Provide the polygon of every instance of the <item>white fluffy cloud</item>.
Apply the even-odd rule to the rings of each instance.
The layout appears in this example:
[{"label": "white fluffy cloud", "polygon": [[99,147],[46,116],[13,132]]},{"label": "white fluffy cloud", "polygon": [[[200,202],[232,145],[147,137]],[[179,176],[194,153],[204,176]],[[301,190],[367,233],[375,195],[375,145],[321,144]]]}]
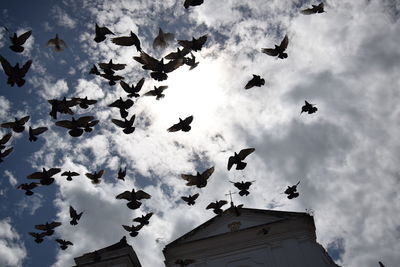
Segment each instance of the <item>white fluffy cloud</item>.
[{"label": "white fluffy cloud", "polygon": [[22,264],[27,255],[25,247],[23,243],[21,242],[20,237],[13,227],[10,218],[5,218],[0,221],[0,265],[3,266],[13,266],[11,267],[23,266]]}]

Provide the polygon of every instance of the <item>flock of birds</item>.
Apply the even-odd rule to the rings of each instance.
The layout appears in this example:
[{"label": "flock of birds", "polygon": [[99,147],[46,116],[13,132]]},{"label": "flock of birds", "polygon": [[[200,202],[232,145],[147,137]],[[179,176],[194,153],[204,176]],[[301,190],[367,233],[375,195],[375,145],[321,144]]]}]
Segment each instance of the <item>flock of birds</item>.
[{"label": "flock of birds", "polygon": [[[136,34],[131,31],[127,36],[115,37],[110,40],[117,46],[134,46],[140,55],[132,58],[141,64],[143,69],[150,71],[150,76],[156,81],[166,81],[169,73],[184,65],[189,66],[191,70],[197,67],[199,63],[193,53],[201,50],[207,40],[207,35],[189,40],[179,40],[176,52],[172,52],[160,59],[156,59],[142,50],[140,41]],[[110,120],[118,127],[122,128],[123,134],[132,134],[135,130],[134,124],[135,118],[134,114],[129,118],[129,110],[134,104],[133,98],[141,97],[140,92],[145,82],[145,78],[140,79],[136,85],[130,85],[122,80],[125,78],[115,73],[125,68],[127,64],[116,64],[111,60],[107,63],[101,63],[92,67],[89,73],[106,79],[110,86],[114,86],[118,80],[120,85],[127,94],[126,101],[121,97],[109,105],[109,107],[118,108],[121,118]],[[50,115],[52,119],[57,120],[58,113],[63,114],[74,115],[75,113],[71,108],[78,106],[82,109],[88,109],[90,105],[95,105],[98,101],[86,98],[74,97],[70,99],[64,98],[62,99],[49,99],[48,102],[51,106]],[[85,132],[90,133],[99,122],[94,116],[84,116],[77,118],[56,121],[55,125],[68,129],[69,136],[78,137]],[[60,168],[41,169],[42,171],[34,172],[26,177],[30,180],[35,180],[35,182],[19,184],[17,188],[25,191],[26,196],[35,194],[32,190],[39,186],[50,186],[55,180],[53,176],[61,172]],[[8,78],[7,82],[11,87],[16,84],[19,88],[25,84],[25,78],[33,60],[29,60],[20,67],[18,62],[14,67],[0,54],[0,61],[4,71]],[[115,197],[118,199],[126,200],[128,208],[134,210],[139,209],[143,200],[150,199],[151,195],[141,190],[133,190],[125,191]],[[214,171],[214,166],[194,175],[190,174],[181,174],[181,178],[187,181],[186,185],[201,188],[206,187],[208,180]],[[53,235],[55,228],[61,226],[61,222],[54,221],[43,224],[35,225],[35,229],[42,232],[29,232],[36,243],[42,243],[45,237]],[[228,172],[235,165],[236,170],[243,170],[247,164],[244,160],[255,151],[255,148],[245,148],[229,157],[227,166]],[[288,57],[286,50],[290,41],[286,34],[281,43],[273,48],[262,48],[261,52],[273,57],[284,59]],[[153,213],[150,212],[132,220],[137,225],[121,225],[133,237],[137,236],[142,227],[148,225]],[[164,32],[160,27],[158,34],[153,41],[153,49],[165,49],[171,44],[175,37],[173,33]],[[10,33],[11,50],[17,53],[23,52],[25,43],[33,31],[28,31],[20,35]],[[26,116],[10,122],[1,123],[0,127],[10,129],[16,133],[22,133],[31,116]],[[168,132],[190,131],[193,116],[188,116],[167,129]],[[13,151],[13,147],[7,147],[8,142],[12,136],[11,132],[4,135],[0,140],[0,163]],[[101,27],[96,24],[94,41],[98,43],[105,41],[108,35],[115,35],[108,27]],[[239,190],[238,194],[242,197],[250,194],[249,189],[254,181],[245,181],[235,182],[230,181]],[[47,45],[53,47],[56,52],[63,51],[67,46],[65,41],[56,34],[55,38],[48,40]],[[163,92],[169,87],[163,84],[141,95],[144,96],[152,96],[159,100],[165,96]],[[206,209],[211,209],[216,215],[223,212],[222,207],[228,203],[225,199],[209,203]],[[33,128],[29,126],[29,141],[33,142],[37,140],[39,135],[47,131],[48,127],[41,127]],[[265,80],[258,75],[253,74],[253,78],[244,86],[246,90],[256,86],[260,87],[265,84]],[[94,184],[99,184],[104,173],[104,169],[84,174]],[[324,12],[324,4],[322,3],[300,11],[303,15],[310,15]],[[290,186],[283,192],[289,200],[299,196],[297,189],[300,181],[294,185]],[[72,225],[77,225],[83,213],[79,213],[70,205],[69,210]],[[319,109],[305,100],[305,104],[301,108],[301,113],[313,114]],[[194,205],[200,194],[196,194],[180,197],[189,206]],[[204,0],[184,0],[184,7],[197,6],[202,4]],[[70,170],[60,173],[69,181],[80,174]],[[55,239],[63,250],[67,249],[73,242],[61,239]],[[175,264],[182,266],[190,265],[195,260],[187,259],[178,259]],[[126,175],[126,166],[125,169],[120,168],[117,175],[117,179],[124,180]],[[231,207],[238,217],[243,205],[235,206],[231,200]],[[384,265],[379,261],[380,266]],[[167,64],[163,60],[168,60]]]}]

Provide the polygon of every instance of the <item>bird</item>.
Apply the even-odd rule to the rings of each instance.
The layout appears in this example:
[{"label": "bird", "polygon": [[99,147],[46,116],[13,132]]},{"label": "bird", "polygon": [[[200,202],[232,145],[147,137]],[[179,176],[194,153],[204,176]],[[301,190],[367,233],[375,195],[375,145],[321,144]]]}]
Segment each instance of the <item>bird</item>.
[{"label": "bird", "polygon": [[97,100],[92,100],[88,99],[87,95],[85,98],[81,98],[77,97],[78,98],[72,98],[72,101],[76,101],[78,103],[79,107],[83,109],[87,109],[90,105],[93,105],[97,103]]},{"label": "bird", "polygon": [[238,153],[234,152],[234,155],[229,157],[227,167],[228,171],[231,169],[234,164],[236,164],[236,170],[243,170],[246,166],[248,164],[242,161],[249,155],[255,151],[255,148],[245,148],[247,149],[243,149]]},{"label": "bird", "polygon": [[18,36],[17,35],[15,32],[12,37],[11,35],[10,37],[10,41],[11,39],[12,45],[8,47],[15,52],[20,53],[24,51],[24,47],[21,45],[25,45],[24,44],[31,35],[32,33],[32,31],[30,30]]},{"label": "bird", "polygon": [[237,182],[230,182],[234,184],[234,186],[240,190],[239,193],[240,196],[249,195],[249,191],[248,190],[251,185],[254,181],[250,181],[244,182],[245,181]]},{"label": "bird", "polygon": [[235,214],[237,217],[241,215],[241,211],[244,205],[243,204],[237,205],[233,205],[233,203],[231,203],[231,207],[228,210],[234,213],[235,213]]},{"label": "bird", "polygon": [[123,132],[126,134],[129,134],[134,132],[135,128],[134,126],[133,128],[133,124],[135,120],[135,115],[136,114],[132,115],[131,119],[127,120],[128,119],[124,118],[124,121],[116,119],[112,119],[111,121],[116,125],[119,127],[123,128]]},{"label": "bird", "polygon": [[190,7],[188,6],[197,6],[203,4],[204,0],[185,0],[184,5],[184,6],[186,9]]},{"label": "bird", "polygon": [[108,107],[115,107],[119,109],[121,117],[124,118],[125,118],[129,115],[128,114],[127,110],[134,105],[134,103],[131,99],[123,100],[121,96],[119,99],[108,105]]},{"label": "bird", "polygon": [[197,261],[193,260],[194,259],[177,259],[175,262],[175,264],[179,265],[180,267],[184,267],[189,265]]},{"label": "bird", "polygon": [[249,89],[255,86],[261,87],[261,86],[265,84],[265,80],[258,75],[253,74],[253,78],[249,81],[248,82],[245,87],[245,89]]},{"label": "bird", "polygon": [[30,191],[40,185],[40,183],[31,182],[33,183],[24,183],[17,186],[18,189],[25,190],[25,195],[29,195],[28,196],[35,194],[34,193],[33,191]]},{"label": "bird", "polygon": [[104,170],[101,170],[97,172],[96,171],[93,173],[86,173],[85,175],[90,179],[93,184],[99,184],[101,182],[100,179],[103,175],[104,174]]},{"label": "bird", "polygon": [[115,35],[115,34],[106,27],[99,27],[97,23],[96,22],[95,29],[95,36],[94,41],[98,43],[99,43],[105,40],[106,39],[106,35],[110,34]]},{"label": "bird", "polygon": [[132,220],[135,222],[139,222],[141,226],[148,225],[149,223],[149,219],[152,217],[153,213],[154,212],[150,212],[150,213],[145,214],[147,215],[143,215],[140,217],[138,217]]},{"label": "bird", "polygon": [[130,36],[125,36],[112,38],[112,42],[117,45],[124,46],[130,46],[134,45],[135,46],[137,51],[140,52],[142,51],[139,38],[138,38],[136,34],[131,31],[130,32]]},{"label": "bird", "polygon": [[89,74],[100,75],[100,73],[96,65],[93,64],[93,67],[90,69]]},{"label": "bird", "polygon": [[73,245],[74,244],[70,241],[68,241],[61,239],[56,239],[55,241],[60,244],[60,248],[63,250],[66,250],[67,249],[69,245]]},{"label": "bird", "polygon": [[188,117],[186,117],[183,121],[180,117],[179,120],[179,122],[175,124],[166,130],[169,132],[175,132],[181,130],[185,132],[187,132],[191,130],[191,126],[190,125],[193,120],[193,115]]},{"label": "bird", "polygon": [[184,63],[189,66],[190,66],[189,70],[191,70],[197,67],[199,63],[200,62],[196,62],[196,59],[194,55],[192,54],[194,53],[190,53],[191,57],[189,58],[190,57],[185,57],[184,60],[185,60]]},{"label": "bird", "polygon": [[3,162],[3,158],[7,157],[13,150],[13,147],[7,149],[3,151],[1,151],[2,150],[4,149],[0,149],[0,158],[0,163]]},{"label": "bird", "polygon": [[126,166],[124,170],[122,170],[122,168],[119,169],[117,178],[121,180],[124,180],[125,182],[126,170],[127,169]]},{"label": "bird", "polygon": [[306,101],[305,100],[305,104],[302,107],[301,113],[300,114],[304,112],[307,112],[308,114],[312,114],[316,112],[319,109],[313,105],[315,105],[316,104],[311,104]]},{"label": "bird", "polygon": [[299,193],[297,191],[297,186],[299,185],[300,181],[298,183],[292,186],[288,186],[286,190],[283,192],[288,195],[287,197],[288,199],[292,199],[298,197],[299,195]]},{"label": "bird", "polygon": [[47,45],[48,46],[53,46],[54,50],[57,52],[63,51],[67,46],[64,40],[60,39],[58,36],[58,34],[56,34],[55,38],[48,40]]},{"label": "bird", "polygon": [[173,60],[184,58],[190,51],[190,49],[187,49],[185,48],[181,50],[180,48],[177,48],[177,52],[172,52],[168,54],[164,57],[164,59]]},{"label": "bird", "polygon": [[189,182],[186,183],[187,186],[196,186],[199,188],[205,187],[207,185],[207,181],[214,171],[214,166],[210,168],[205,170],[204,172],[200,174],[198,171],[195,176],[193,175],[185,174],[181,174],[181,178]]},{"label": "bird", "polygon": [[35,239],[33,240],[37,243],[42,243],[44,240],[45,235],[46,237],[46,232],[39,233],[33,232],[29,232],[29,235],[33,236]]},{"label": "bird", "polygon": [[262,48],[261,51],[262,52],[270,56],[278,56],[278,58],[283,59],[288,57],[288,54],[283,52],[287,49],[287,48],[289,41],[288,37],[286,34],[284,38],[281,42],[279,46],[275,44],[275,48]]},{"label": "bird", "polygon": [[160,99],[165,97],[165,94],[162,92],[168,88],[168,86],[160,86],[158,87],[154,86],[154,89],[149,91],[142,95],[145,96],[156,96],[156,100],[160,100]]},{"label": "bird", "polygon": [[167,63],[165,65],[163,57],[161,60],[159,60],[153,57],[142,51],[139,56],[136,56],[132,58],[141,64],[142,64],[142,68],[146,70],[151,70],[150,76],[154,79],[158,81],[162,81],[167,79],[168,77],[167,73],[171,72],[175,70],[184,64],[184,59],[182,58],[171,60]]},{"label": "bird", "polygon": [[154,49],[158,48],[162,48],[162,49],[167,47],[169,42],[173,41],[174,39],[174,35],[173,33],[165,32],[165,34],[161,28],[159,28],[159,32],[157,36],[155,38],[153,42],[153,47]]},{"label": "bird", "polygon": [[220,208],[224,205],[228,203],[226,200],[221,200],[219,201],[212,202],[205,208],[208,209],[213,209],[213,212],[216,214],[220,214],[224,211]]},{"label": "bird", "polygon": [[200,193],[195,193],[197,194],[187,196],[186,198],[186,196],[182,196],[181,199],[185,201],[187,204],[187,205],[191,206],[189,205],[193,205],[195,204],[195,200],[198,198],[199,194]]},{"label": "bird", "polygon": [[41,185],[48,185],[52,184],[55,180],[52,176],[62,171],[61,170],[60,168],[51,168],[47,170],[44,168],[43,167],[41,172],[35,172],[27,176],[28,179],[39,179]]},{"label": "bird", "polygon": [[0,140],[0,150],[4,149],[6,147],[5,144],[9,141],[12,136],[12,133],[8,133],[4,135]]},{"label": "bird", "polygon": [[72,177],[75,176],[79,176],[80,174],[76,172],[68,171],[66,171],[62,173],[61,176],[67,176],[66,180],[68,181],[72,181],[73,180]]},{"label": "bird", "polygon": [[141,190],[135,191],[135,189],[132,189],[132,191],[125,191],[122,193],[116,196],[116,199],[124,199],[129,201],[127,204],[128,208],[133,209],[138,209],[141,205],[142,204],[139,200],[145,199],[149,199],[152,197],[149,194]]},{"label": "bird", "polygon": [[25,128],[24,126],[27,121],[29,121],[30,117],[31,116],[26,116],[19,119],[17,118],[16,117],[14,122],[8,122],[0,124],[0,127],[5,128],[11,128],[14,132],[19,133],[23,132]]},{"label": "bird", "polygon": [[100,63],[98,64],[101,69],[106,73],[104,74],[109,74],[111,75],[115,73],[114,71],[121,70],[122,70],[128,65],[124,64],[116,64],[112,62],[112,59],[109,59],[111,60],[107,63]]},{"label": "bird", "polygon": [[138,93],[141,89],[144,83],[145,79],[146,78],[142,78],[134,87],[133,83],[131,86],[123,81],[120,82],[120,84],[123,90],[127,93],[129,98],[135,97],[136,98],[140,96]]},{"label": "bird", "polygon": [[101,73],[100,76],[108,80],[110,82],[108,82],[110,86],[112,86],[116,84],[116,81],[122,80],[125,78],[119,75],[109,74],[105,73]]},{"label": "bird", "polygon": [[65,96],[62,100],[54,99],[49,99],[48,102],[49,103],[51,104],[51,110],[49,114],[53,119],[57,119],[57,112],[61,113],[62,114],[66,114],[73,115],[74,113],[71,108],[79,104],[79,101],[75,98],[68,100],[67,100]]},{"label": "bird", "polygon": [[44,232],[47,236],[51,236],[54,232],[54,230],[53,229],[63,224],[60,222],[56,222],[54,221],[50,223],[47,222],[44,224],[35,225],[35,229],[39,230],[44,231]]},{"label": "bird", "polygon": [[183,47],[192,51],[200,51],[207,40],[207,35],[204,35],[196,39],[195,37],[192,37],[192,40],[178,40],[178,44]]},{"label": "bird", "polygon": [[19,87],[21,87],[25,84],[25,80],[24,78],[30,67],[32,63],[32,60],[28,60],[20,69],[18,62],[13,68],[11,65],[5,58],[0,55],[0,62],[5,73],[8,77],[7,82],[12,88],[15,84]]},{"label": "bird", "polygon": [[88,124],[92,121],[96,122],[93,116],[84,116],[79,118],[76,120],[73,116],[71,121],[67,120],[64,120],[55,122],[56,125],[62,127],[69,129],[71,129],[67,132],[73,137],[78,137],[82,135],[84,131],[83,127],[87,131],[94,125]]},{"label": "bird", "polygon": [[71,219],[70,224],[73,225],[77,225],[83,213],[84,212],[82,212],[78,214],[76,210],[71,206],[69,207],[69,211]]},{"label": "bird", "polygon": [[89,121],[85,123],[83,128],[85,132],[90,132],[92,131],[94,126],[96,126],[99,122],[99,120],[91,120],[93,121]]},{"label": "bird", "polygon": [[312,7],[307,9],[301,10],[300,13],[304,15],[308,15],[320,13],[324,13],[325,12],[324,9],[324,3],[322,2],[318,5],[312,5]]},{"label": "bird", "polygon": [[37,141],[38,138],[36,136],[41,134],[48,130],[48,128],[46,127],[41,127],[35,128],[29,127],[29,141]]},{"label": "bird", "polygon": [[132,225],[133,226],[122,225],[122,226],[126,231],[130,232],[130,236],[133,237],[137,236],[139,232],[138,231],[144,226],[139,224],[139,225],[136,226]]}]

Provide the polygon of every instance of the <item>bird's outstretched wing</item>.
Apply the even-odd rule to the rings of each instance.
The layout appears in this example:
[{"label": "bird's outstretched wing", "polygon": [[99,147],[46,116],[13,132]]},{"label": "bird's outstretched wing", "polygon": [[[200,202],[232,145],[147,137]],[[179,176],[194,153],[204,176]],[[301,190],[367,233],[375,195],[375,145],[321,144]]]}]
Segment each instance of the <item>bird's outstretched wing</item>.
[{"label": "bird's outstretched wing", "polygon": [[261,52],[266,54],[270,56],[277,56],[279,53],[276,49],[272,48],[263,48],[262,47]]},{"label": "bird's outstretched wing", "polygon": [[136,191],[136,197],[138,200],[145,199],[150,199],[151,197],[152,196],[147,193],[141,190],[137,190],[139,191]]},{"label": "bird's outstretched wing", "polygon": [[31,30],[24,33],[17,37],[19,38],[15,39],[14,44],[16,45],[20,45],[20,46],[24,44],[26,41],[31,35],[32,31]]},{"label": "bird's outstretched wing", "polygon": [[284,38],[281,42],[280,47],[282,50],[286,50],[287,46],[288,46],[289,40],[287,35],[286,34]]},{"label": "bird's outstretched wing", "polygon": [[131,195],[132,195],[130,191],[124,191],[124,192],[116,196],[116,199],[125,199],[130,201],[132,199]]},{"label": "bird's outstretched wing", "polygon": [[0,55],[0,61],[2,66],[5,73],[9,76],[13,75],[13,69],[11,65],[7,60],[8,59],[6,59]]},{"label": "bird's outstretched wing", "polygon": [[239,156],[241,160],[243,160],[249,155],[255,151],[255,148],[246,148],[248,149],[243,149],[239,152],[238,156]]}]

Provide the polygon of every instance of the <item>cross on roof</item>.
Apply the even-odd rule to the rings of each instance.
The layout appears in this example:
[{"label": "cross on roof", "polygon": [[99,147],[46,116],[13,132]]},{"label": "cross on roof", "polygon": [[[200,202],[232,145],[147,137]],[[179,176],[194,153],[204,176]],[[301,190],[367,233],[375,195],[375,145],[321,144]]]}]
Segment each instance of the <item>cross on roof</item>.
[{"label": "cross on roof", "polygon": [[227,195],[225,196],[229,195],[230,197],[231,207],[233,207],[234,206],[232,198],[232,194],[236,194],[236,192],[234,192],[232,193],[229,189],[229,193],[224,195]]}]

